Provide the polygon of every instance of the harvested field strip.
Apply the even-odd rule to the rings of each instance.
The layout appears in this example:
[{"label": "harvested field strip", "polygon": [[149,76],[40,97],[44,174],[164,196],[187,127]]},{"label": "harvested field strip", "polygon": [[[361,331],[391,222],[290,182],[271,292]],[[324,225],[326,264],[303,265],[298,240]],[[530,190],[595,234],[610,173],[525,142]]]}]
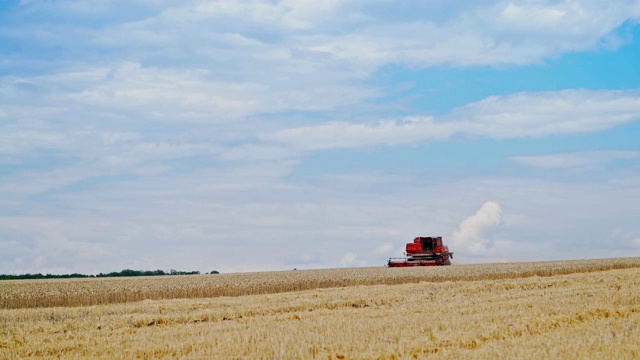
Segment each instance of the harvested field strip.
[{"label": "harvested field strip", "polygon": [[122,358],[293,359],[449,359],[524,358],[591,359],[599,358],[636,359],[640,357],[640,268],[552,276],[470,281],[360,286],[234,297],[164,300],[98,306],[0,310],[0,358],[88,358],[105,359]]},{"label": "harvested field strip", "polygon": [[389,285],[422,282],[465,281],[519,278],[534,276],[551,276],[555,275],[640,267],[640,258],[627,258],[540,262],[464,265],[440,267],[386,268],[357,268],[289,271],[254,273],[238,273],[234,274],[122,278],[25,280],[0,281],[0,308],[8,309],[53,307],[58,306],[80,306],[132,302],[150,299],[205,298],[211,297],[252,295],[348,286],[385,284]]}]

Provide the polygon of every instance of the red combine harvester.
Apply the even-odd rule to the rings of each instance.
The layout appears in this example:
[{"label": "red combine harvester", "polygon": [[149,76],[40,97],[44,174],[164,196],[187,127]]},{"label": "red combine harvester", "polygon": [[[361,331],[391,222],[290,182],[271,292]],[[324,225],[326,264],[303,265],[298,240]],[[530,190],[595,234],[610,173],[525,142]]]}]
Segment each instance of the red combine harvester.
[{"label": "red combine harvester", "polygon": [[388,262],[388,267],[430,266],[452,265],[450,259],[453,259],[453,252],[449,252],[448,246],[442,244],[442,237],[416,237],[412,243],[406,244],[406,258],[390,258]]}]

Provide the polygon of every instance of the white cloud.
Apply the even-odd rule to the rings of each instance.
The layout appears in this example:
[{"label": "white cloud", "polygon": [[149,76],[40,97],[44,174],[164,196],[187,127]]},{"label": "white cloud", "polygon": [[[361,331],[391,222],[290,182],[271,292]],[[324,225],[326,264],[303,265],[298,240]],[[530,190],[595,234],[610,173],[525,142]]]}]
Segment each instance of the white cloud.
[{"label": "white cloud", "polygon": [[[375,66],[386,63],[398,63],[416,66],[429,66],[441,64],[472,65],[535,63],[563,52],[597,48],[600,40],[626,20],[640,16],[640,12],[636,2],[629,1],[622,4],[616,3],[557,1],[533,2],[496,1],[485,3],[478,2],[456,12],[450,17],[435,19],[430,13],[417,11],[413,17],[401,23],[394,23],[391,15],[382,15],[383,10],[377,13],[377,20],[385,19],[384,25],[373,22],[361,24],[357,30],[343,35],[314,38],[310,49],[330,54],[335,58],[352,61],[368,66]],[[417,9],[431,10],[417,4],[412,4]],[[369,10],[366,6],[360,10],[366,15]]]},{"label": "white cloud", "polygon": [[[366,102],[383,94],[381,90],[362,83],[381,65],[392,63],[422,67],[437,64],[525,63],[579,48],[590,48],[625,20],[639,16],[636,2],[616,3],[556,1],[544,2],[490,2],[462,7],[455,5],[413,3],[414,12],[400,16],[383,3],[355,4],[347,2],[249,1],[166,1],[159,3],[139,0],[140,16],[117,14],[118,4],[89,6],[97,13],[109,14],[108,25],[87,30],[88,38],[67,37],[66,25],[53,23],[47,32],[55,34],[77,55],[107,50],[112,56],[103,62],[78,58],[61,68],[53,64],[47,74],[0,77],[0,92],[5,100],[0,112],[7,125],[1,127],[0,153],[23,154],[35,149],[68,151],[91,131],[130,132],[131,124],[152,123],[175,124],[201,124],[217,140],[258,137],[269,144],[241,145],[223,152],[219,160],[288,158],[306,150],[414,143],[425,140],[444,140],[456,135],[507,138],[598,131],[637,119],[638,95],[632,92],[572,91],[492,97],[460,108],[447,117],[416,116],[361,123],[334,121],[341,116],[340,110],[373,108]],[[252,121],[252,117],[295,111],[335,113],[323,125],[283,128],[282,124]],[[30,2],[29,14],[61,12],[81,19],[87,8],[68,1],[58,3]],[[7,29],[0,33],[13,38],[23,36],[25,41],[40,31],[37,21],[15,33]],[[47,126],[29,126],[35,121]]]},{"label": "white cloud", "polygon": [[[136,62],[121,62],[98,67],[92,64],[70,71],[63,71],[50,75],[13,78],[0,78],[0,89],[4,99],[0,119],[19,119],[57,123],[81,123],[82,125],[109,122],[124,128],[132,123],[193,124],[237,126],[253,116],[288,111],[329,111],[356,104],[378,95],[378,91],[346,80],[344,76],[326,69],[312,69],[313,73],[323,73],[325,76],[303,76],[295,71],[282,73],[278,79],[237,75],[230,79],[219,79],[220,69],[195,68],[185,69],[158,67],[146,67]],[[279,71],[266,71],[272,74]]]},{"label": "white cloud", "polygon": [[130,142],[136,141],[142,139],[142,135],[138,133],[132,132],[102,132],[102,141],[104,145],[113,145],[117,143]]},{"label": "white cloud", "polygon": [[[95,107],[133,111],[147,118],[162,122],[178,120],[182,122],[188,121],[227,122],[254,112],[259,105],[261,96],[267,89],[263,85],[247,82],[227,82],[211,80],[208,70],[175,70],[152,68],[144,68],[137,63],[122,63],[111,69],[88,69],[88,73],[102,72],[103,76],[97,79],[84,78],[82,90],[60,95],[63,101]],[[59,74],[50,80],[50,84],[63,84],[72,80],[76,74]],[[148,113],[141,112],[146,108]],[[43,79],[45,84],[49,79]]]},{"label": "white cloud", "polygon": [[367,261],[358,259],[358,255],[352,252],[346,252],[348,253],[344,254],[340,261],[340,265],[342,266],[349,267],[362,267],[367,265]]},{"label": "white cloud", "polygon": [[389,120],[376,123],[356,124],[345,122],[332,122],[322,125],[287,129],[262,136],[264,140],[287,145],[299,150],[313,150],[333,148],[352,148],[368,146],[395,144],[409,144],[424,140],[446,140],[456,135],[461,135],[469,137],[506,138],[537,137],[553,135],[586,133],[605,130],[640,119],[640,92],[635,90],[620,91],[564,90],[551,92],[525,93],[503,96],[495,96],[455,109],[448,115],[440,118],[426,117],[409,117],[399,120]]},{"label": "white cloud", "polygon": [[332,122],[322,125],[281,130],[275,133],[262,136],[264,140],[287,145],[300,150],[315,150],[335,148],[346,148],[407,143],[411,143],[423,139],[445,139],[455,132],[456,124],[442,124],[434,123],[432,118],[417,118],[413,117],[397,121],[384,121],[373,124],[352,124],[344,122]]},{"label": "white cloud", "polygon": [[620,160],[631,160],[640,158],[640,151],[628,151],[602,150],[600,151],[591,151],[568,153],[542,155],[522,156],[515,156],[510,159],[516,162],[524,165],[546,169],[600,169],[610,163]]},{"label": "white cloud", "polygon": [[502,217],[501,207],[498,203],[491,201],[486,201],[476,213],[463,221],[460,225],[458,230],[454,232],[451,238],[451,245],[450,249],[459,257],[466,258],[477,256],[486,256],[493,246],[492,234],[501,223]]},{"label": "white cloud", "polygon": [[393,254],[394,252],[394,244],[392,243],[383,243],[376,247],[375,251],[376,255],[381,255],[388,256]]},{"label": "white cloud", "polygon": [[50,149],[55,148],[59,149],[68,147],[68,143],[65,138],[64,134],[59,133],[51,130],[51,126],[41,121],[30,121],[28,118],[18,124],[14,124],[10,123],[11,115],[4,116],[0,112],[0,120],[7,119],[5,123],[0,123],[0,154],[15,155],[19,155],[27,152],[37,146],[41,148]]},{"label": "white cloud", "polygon": [[[398,5],[384,2],[310,1],[170,1],[154,4],[148,1],[136,1],[133,13],[121,11],[131,2],[108,4],[99,1],[81,5],[76,2],[34,2],[29,8],[29,14],[45,13],[64,15],[65,22],[48,24],[47,31],[41,31],[36,15],[32,26],[25,26],[18,32],[5,31],[17,40],[42,39],[68,49],[106,50],[122,59],[144,59],[159,65],[177,68],[183,63],[197,63],[223,77],[231,74],[244,82],[271,83],[278,77],[307,77],[330,85],[332,81],[366,77],[382,65],[393,63],[421,67],[446,64],[463,66],[537,63],[566,52],[597,49],[605,38],[609,44],[616,44],[614,30],[626,21],[640,18],[640,10],[637,1],[618,1],[614,3],[598,1],[479,1],[467,3],[463,6],[455,3],[412,1],[403,3],[404,12],[398,10]],[[81,27],[82,31],[68,32],[73,20],[96,15],[110,15],[107,25],[100,24],[93,28]],[[280,54],[275,62],[264,62],[274,54]]]},{"label": "white cloud", "polygon": [[454,110],[452,116],[453,118],[469,119],[469,134],[494,138],[538,137],[551,135],[584,133],[604,130],[640,119],[640,91],[636,90],[617,91],[609,90],[564,90],[559,91],[532,93],[521,93],[505,96],[493,96]]},{"label": "white cloud", "polygon": [[[221,155],[221,160],[246,159],[263,160],[298,156],[300,151],[334,148],[341,148],[414,143],[425,140],[446,140],[457,135],[473,137],[510,138],[591,132],[605,130],[640,118],[640,97],[636,91],[604,91],[567,90],[558,92],[524,93],[500,97],[492,97],[458,108],[448,115],[437,118],[429,117],[409,117],[399,120],[387,120],[376,123],[355,124],[344,122],[330,122],[323,125],[286,129],[260,137],[268,143],[242,145],[224,151]],[[16,124],[7,123],[0,151],[6,154],[18,154],[35,147],[64,150],[79,149],[88,145],[86,141],[94,130],[57,130],[52,123],[33,121]],[[94,134],[102,137],[102,142],[118,153],[108,153],[101,155],[109,164],[122,163],[118,157],[136,165],[144,152],[153,153],[153,157],[158,159],[217,153],[215,145],[205,143],[184,145],[163,143],[145,143],[140,135],[129,131],[100,133]],[[564,161],[565,165],[582,161],[575,155],[540,159],[550,164]],[[514,157],[515,161],[540,166],[540,162],[530,157]],[[613,156],[619,158],[629,156],[619,152],[597,157],[604,161]],[[138,142],[121,149],[113,146],[126,140]],[[206,107],[199,109],[194,104],[188,114],[194,114],[198,111],[207,115]],[[173,109],[174,114],[165,113],[166,119],[184,120]],[[102,101],[105,106],[111,99],[117,107],[118,100],[106,96]],[[153,98],[153,92],[139,89],[147,97]],[[161,96],[153,100],[154,104],[164,100]],[[21,115],[14,112],[11,117]],[[147,86],[154,87],[150,81]],[[584,154],[588,157],[594,154]]]},{"label": "white cloud", "polygon": [[291,158],[297,157],[298,153],[288,148],[280,146],[261,145],[255,144],[246,144],[224,150],[218,158],[223,161],[264,161]]}]

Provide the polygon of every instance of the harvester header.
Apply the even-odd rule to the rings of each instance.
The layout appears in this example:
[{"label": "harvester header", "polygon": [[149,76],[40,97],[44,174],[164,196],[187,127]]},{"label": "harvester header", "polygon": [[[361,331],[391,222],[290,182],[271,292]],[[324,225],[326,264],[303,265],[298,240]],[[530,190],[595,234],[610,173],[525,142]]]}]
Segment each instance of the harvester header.
[{"label": "harvester header", "polygon": [[390,258],[387,265],[391,267],[428,266],[452,265],[450,259],[453,259],[453,252],[449,251],[448,246],[444,245],[443,246],[442,237],[416,237],[413,242],[406,244],[406,258]]}]

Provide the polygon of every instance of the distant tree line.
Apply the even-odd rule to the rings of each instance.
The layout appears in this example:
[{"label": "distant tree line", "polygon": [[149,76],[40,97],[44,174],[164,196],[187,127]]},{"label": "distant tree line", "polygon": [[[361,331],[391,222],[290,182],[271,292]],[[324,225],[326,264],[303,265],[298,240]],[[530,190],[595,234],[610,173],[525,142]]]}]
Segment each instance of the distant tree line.
[{"label": "distant tree line", "polygon": [[[76,273],[70,274],[63,274],[59,275],[55,274],[48,274],[44,275],[40,273],[34,274],[26,273],[28,274],[14,275],[0,275],[0,280],[9,280],[32,279],[54,279],[77,278],[109,277],[124,277],[147,276],[181,275],[195,275],[200,274],[200,271],[179,271],[172,269],[168,272],[161,270],[147,271],[126,269],[119,272],[101,273],[97,275],[89,275]],[[214,270],[208,274],[218,274],[218,271]]]},{"label": "distant tree line", "polygon": [[92,276],[78,273],[68,274],[57,275],[53,274],[48,274],[44,275],[40,273],[33,274],[27,273],[28,274],[14,275],[6,275],[4,274],[0,275],[0,280],[8,280],[31,279],[42,279],[65,278],[79,278],[94,277]]}]

